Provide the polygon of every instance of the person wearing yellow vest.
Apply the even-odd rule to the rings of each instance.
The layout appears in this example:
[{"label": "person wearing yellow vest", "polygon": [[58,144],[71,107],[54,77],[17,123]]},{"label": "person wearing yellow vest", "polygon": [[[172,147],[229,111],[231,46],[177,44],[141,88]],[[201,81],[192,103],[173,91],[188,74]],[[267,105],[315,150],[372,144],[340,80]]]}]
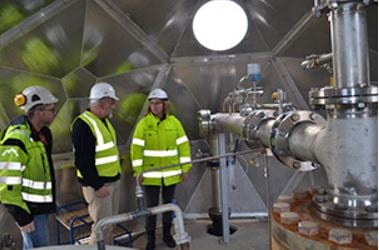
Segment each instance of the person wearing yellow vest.
[{"label": "person wearing yellow vest", "polygon": [[[192,165],[189,163],[191,159],[190,144],[182,125],[180,121],[173,115],[169,114],[168,94],[162,89],[153,89],[148,96],[149,105],[147,114],[137,123],[133,136],[131,148],[131,157],[134,175],[139,177],[143,184],[146,198],[147,207],[153,207],[158,205],[159,201],[160,190],[162,190],[162,199],[164,204],[171,203],[174,197],[176,184],[186,180],[188,177],[188,173]],[[175,248],[175,242],[171,234],[172,216],[172,212],[165,212],[162,217],[163,231],[163,240],[168,247]],[[150,250],[155,248],[156,215],[147,216],[146,222],[147,242],[146,249]],[[161,169],[156,169],[160,167],[179,163],[183,163],[182,165]]]},{"label": "person wearing yellow vest", "polygon": [[55,188],[54,169],[51,156],[52,148],[52,134],[48,127],[53,121],[55,117],[55,104],[59,101],[50,91],[43,87],[39,86],[32,86],[27,88],[21,93],[16,95],[15,100],[16,105],[25,111],[27,115],[22,115],[14,119],[4,130],[0,139],[0,201],[7,208],[8,212],[12,215],[21,231],[23,242],[23,249],[30,249],[49,245],[48,214],[56,212],[55,197]]},{"label": "person wearing yellow vest", "polygon": [[[115,130],[109,120],[112,116],[116,106],[116,103],[119,99],[116,95],[114,88],[108,83],[102,82],[96,84],[91,88],[89,108],[75,119],[72,126],[72,140],[74,148],[75,160],[75,165],[77,169],[77,177],[82,186],[83,195],[88,205],[89,214],[93,221],[92,229],[89,244],[96,244],[96,233],[94,229],[99,220],[106,217],[118,214],[119,209],[120,179],[121,168]],[[112,228],[108,227],[104,232],[104,241],[108,244],[112,244]]]}]

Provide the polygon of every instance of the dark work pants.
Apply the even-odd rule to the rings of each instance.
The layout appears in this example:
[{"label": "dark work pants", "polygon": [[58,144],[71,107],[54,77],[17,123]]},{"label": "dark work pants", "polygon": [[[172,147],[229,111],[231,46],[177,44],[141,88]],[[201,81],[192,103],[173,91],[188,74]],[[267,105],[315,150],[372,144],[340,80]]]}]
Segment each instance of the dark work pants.
[{"label": "dark work pants", "polygon": [[[162,188],[162,198],[163,204],[171,203],[174,197],[176,185],[166,186],[162,185],[161,187],[159,186],[144,186],[146,201],[147,207],[153,207],[158,205],[159,203],[159,197],[160,191]],[[155,231],[156,227],[156,215],[151,215],[146,218],[146,230],[147,232],[151,231]],[[172,212],[166,212],[164,213],[163,214],[162,221],[163,225],[171,224],[172,220]]]}]

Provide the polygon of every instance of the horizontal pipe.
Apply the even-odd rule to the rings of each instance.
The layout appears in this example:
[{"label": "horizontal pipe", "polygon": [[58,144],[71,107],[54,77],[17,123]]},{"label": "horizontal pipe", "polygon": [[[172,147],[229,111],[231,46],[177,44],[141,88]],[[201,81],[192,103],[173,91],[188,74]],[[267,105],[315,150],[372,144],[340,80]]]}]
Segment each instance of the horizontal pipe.
[{"label": "horizontal pipe", "polygon": [[152,170],[145,170],[142,172],[148,172],[160,170],[170,168],[187,164],[192,164],[205,162],[222,158],[226,158],[232,156],[242,155],[252,153],[257,153],[262,151],[259,149],[248,149],[250,150],[246,150],[237,152],[228,153],[220,155],[205,157],[198,159],[193,160],[179,163],[171,164],[155,168]]},{"label": "horizontal pipe", "polygon": [[319,161],[316,157],[315,153],[316,143],[317,136],[320,135],[320,131],[325,127],[310,123],[301,123],[295,127],[289,139],[289,150],[291,154],[302,161],[306,161],[319,162]]},{"label": "horizontal pipe", "polygon": [[272,131],[273,126],[275,122],[275,120],[274,119],[270,119],[265,121],[259,126],[257,133],[257,139],[266,147],[270,147],[270,139]]},{"label": "horizontal pipe", "polygon": [[134,213],[135,212],[130,212],[128,213],[122,214],[103,218],[95,225],[95,229],[97,242],[98,250],[105,250],[105,245],[103,232],[103,228],[107,225],[111,225],[116,224],[122,222],[129,221],[135,218]]},{"label": "horizontal pipe", "polygon": [[105,245],[103,232],[103,228],[108,225],[111,225],[123,222],[132,220],[138,217],[154,214],[162,213],[170,211],[174,211],[176,218],[174,219],[175,231],[175,240],[178,245],[190,242],[190,238],[184,229],[184,220],[183,214],[179,206],[175,204],[171,203],[149,208],[145,211],[130,212],[128,213],[106,217],[102,219],[96,224],[95,229],[97,241],[98,250],[105,250]]},{"label": "horizontal pipe", "polygon": [[308,56],[307,59],[301,62],[301,67],[306,70],[310,69],[314,69],[319,67],[324,64],[331,62],[333,59],[333,54],[331,53],[327,53],[329,54],[314,55]]},{"label": "horizontal pipe", "polygon": [[216,124],[217,124],[216,128],[216,132],[227,132],[235,134],[242,135],[242,131],[244,120],[247,118],[241,116],[237,113],[228,114],[222,113],[218,113],[211,116]]}]

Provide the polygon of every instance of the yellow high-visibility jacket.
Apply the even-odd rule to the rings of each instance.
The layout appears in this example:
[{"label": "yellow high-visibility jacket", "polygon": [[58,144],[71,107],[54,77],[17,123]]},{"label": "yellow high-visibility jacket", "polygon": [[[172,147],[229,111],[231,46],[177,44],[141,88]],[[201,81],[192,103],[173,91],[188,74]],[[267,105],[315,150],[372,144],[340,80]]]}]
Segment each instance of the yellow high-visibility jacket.
[{"label": "yellow high-visibility jacket", "polygon": [[[52,144],[51,131],[46,127],[42,128],[49,145],[45,145],[39,138],[37,132],[33,132],[26,116],[20,116],[8,127],[3,138],[0,142],[0,200],[8,209],[20,226],[24,226],[33,220],[33,215],[55,212],[54,176],[52,163],[50,155],[46,150],[51,150]],[[7,206],[14,206],[12,209]]]},{"label": "yellow high-visibility jacket", "polygon": [[143,172],[143,185],[161,186],[163,184],[167,186],[179,183],[181,182],[183,173],[188,173],[192,165],[189,163],[160,170],[144,172],[147,170],[153,170],[160,167],[178,163],[190,162],[191,158],[190,145],[182,125],[179,120],[172,115],[168,115],[162,120],[150,113],[140,120],[135,129],[131,147],[131,157],[134,174],[135,177]]},{"label": "yellow high-visibility jacket", "polygon": [[[111,177],[115,176],[119,173],[121,173],[121,168],[118,149],[117,146],[116,133],[112,125],[108,119],[105,119],[106,125],[95,115],[89,111],[85,111],[74,120],[74,124],[77,119],[82,119],[90,128],[96,139],[95,165],[99,176],[102,177]],[[77,176],[82,178],[82,175],[78,169],[77,172]]]}]

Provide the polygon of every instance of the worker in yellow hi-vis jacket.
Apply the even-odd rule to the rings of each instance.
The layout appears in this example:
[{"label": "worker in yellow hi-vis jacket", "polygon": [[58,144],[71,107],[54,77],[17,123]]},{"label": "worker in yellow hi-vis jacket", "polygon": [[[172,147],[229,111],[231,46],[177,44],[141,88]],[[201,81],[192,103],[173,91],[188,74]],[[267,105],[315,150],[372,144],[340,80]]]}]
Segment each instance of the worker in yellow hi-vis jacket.
[{"label": "worker in yellow hi-vis jacket", "polygon": [[[171,203],[174,197],[176,184],[186,180],[188,177],[188,173],[192,165],[188,163],[191,159],[190,145],[188,139],[181,123],[174,115],[169,114],[168,95],[163,89],[153,89],[148,97],[149,104],[148,113],[140,120],[135,129],[131,147],[131,155],[133,170],[135,176],[140,176],[145,192],[147,207],[153,207],[158,205],[160,191],[162,188],[162,199],[164,204]],[[168,247],[175,248],[175,242],[171,234],[172,212],[167,212],[163,214],[163,240]],[[146,228],[148,241],[145,249],[155,249],[155,241],[156,216],[152,215],[146,219]],[[187,163],[180,165],[163,169],[156,169],[160,167],[178,163]]]},{"label": "worker in yellow hi-vis jacket", "polygon": [[56,104],[58,100],[49,90],[41,86],[30,86],[17,95],[14,100],[16,105],[26,112],[25,114],[18,117],[11,121],[5,130],[0,141],[0,203],[4,204],[8,211],[14,218],[21,232],[23,241],[23,249],[25,250],[49,245],[48,214],[54,213],[56,209],[55,198],[55,183],[53,162],[51,156],[53,139],[49,126],[55,118],[56,114]]}]

